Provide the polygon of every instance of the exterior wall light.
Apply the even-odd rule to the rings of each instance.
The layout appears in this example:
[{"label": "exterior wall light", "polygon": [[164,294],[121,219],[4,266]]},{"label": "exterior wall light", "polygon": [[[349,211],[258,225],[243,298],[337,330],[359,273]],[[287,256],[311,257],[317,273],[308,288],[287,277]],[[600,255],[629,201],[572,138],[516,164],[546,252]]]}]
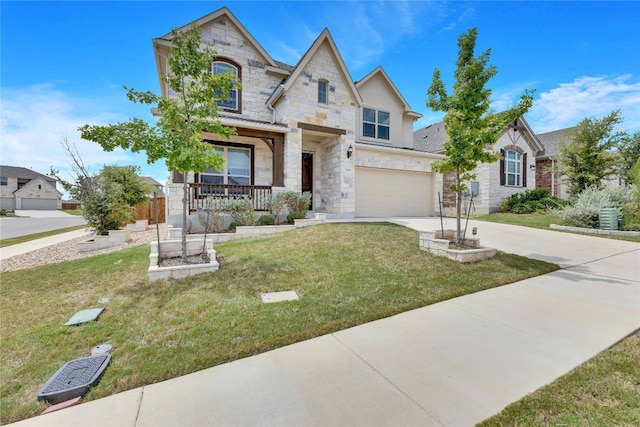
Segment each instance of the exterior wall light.
[{"label": "exterior wall light", "polygon": [[353,154],[353,149],[352,145],[349,145],[349,146],[346,153],[347,155],[348,160]]}]

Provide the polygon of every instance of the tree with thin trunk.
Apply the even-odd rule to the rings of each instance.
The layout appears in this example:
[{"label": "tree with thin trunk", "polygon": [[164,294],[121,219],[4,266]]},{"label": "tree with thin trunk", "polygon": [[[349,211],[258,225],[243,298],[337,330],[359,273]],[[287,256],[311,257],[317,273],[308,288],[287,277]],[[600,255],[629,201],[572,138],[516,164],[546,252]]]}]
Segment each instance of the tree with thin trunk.
[{"label": "tree with thin trunk", "polygon": [[497,67],[488,64],[490,57],[490,49],[486,50],[476,57],[474,53],[477,36],[477,28],[472,28],[458,38],[459,51],[454,78],[453,93],[448,95],[441,77],[440,71],[436,68],[433,74],[432,82],[427,92],[428,98],[426,105],[433,110],[445,112],[444,121],[449,140],[444,144],[446,159],[434,162],[431,168],[438,173],[455,173],[455,182],[450,188],[456,195],[457,243],[462,244],[464,237],[461,232],[462,196],[467,188],[466,183],[475,178],[474,171],[479,163],[490,163],[499,160],[500,154],[489,150],[497,141],[502,131],[511,123],[528,111],[533,102],[532,91],[527,90],[521,97],[517,105],[505,111],[494,113],[490,110],[491,89],[486,87],[487,82],[497,74]]},{"label": "tree with thin trunk", "polygon": [[206,168],[221,168],[225,159],[209,144],[202,140],[202,132],[207,131],[228,139],[236,130],[221,124],[218,113],[218,103],[229,99],[231,91],[239,87],[239,83],[231,72],[213,75],[211,67],[217,53],[212,46],[201,46],[201,36],[199,27],[195,25],[185,32],[172,31],[172,43],[168,60],[168,74],[161,77],[163,82],[174,96],[166,98],[148,91],[142,92],[126,88],[128,98],[131,102],[157,106],[160,117],[154,126],[138,118],[133,118],[128,121],[104,126],[86,125],[79,128],[83,139],[99,143],[105,151],[111,151],[118,147],[136,152],[145,151],[149,164],[164,158],[168,171],[176,170],[183,174],[182,245],[182,259],[187,262],[186,243],[186,226],[189,189],[186,175],[189,171],[204,172]]},{"label": "tree with thin trunk", "polygon": [[606,178],[617,173],[621,164],[619,158],[614,151],[628,138],[628,133],[620,131],[614,131],[615,126],[622,122],[621,110],[617,110],[600,119],[588,118],[583,119],[568,135],[568,143],[560,147],[559,169],[563,176],[563,180],[568,184],[568,189],[571,196],[575,197],[587,188],[602,188]]}]

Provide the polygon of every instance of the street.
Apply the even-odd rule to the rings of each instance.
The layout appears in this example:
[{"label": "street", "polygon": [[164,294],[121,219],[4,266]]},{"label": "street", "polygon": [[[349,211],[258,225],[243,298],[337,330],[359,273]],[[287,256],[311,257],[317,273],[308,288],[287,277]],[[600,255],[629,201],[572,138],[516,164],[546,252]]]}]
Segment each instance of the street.
[{"label": "street", "polygon": [[71,215],[61,211],[54,211],[46,210],[36,211],[18,210],[15,217],[0,217],[0,239],[5,239],[65,228],[86,224],[84,217]]}]

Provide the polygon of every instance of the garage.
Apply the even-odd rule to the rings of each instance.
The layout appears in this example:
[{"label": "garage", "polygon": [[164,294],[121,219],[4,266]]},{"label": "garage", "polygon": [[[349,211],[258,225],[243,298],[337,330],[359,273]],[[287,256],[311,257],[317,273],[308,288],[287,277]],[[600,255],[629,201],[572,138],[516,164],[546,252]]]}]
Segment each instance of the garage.
[{"label": "garage", "polygon": [[51,199],[29,198],[23,198],[21,201],[21,210],[57,210],[58,203],[58,199]]},{"label": "garage", "polygon": [[355,174],[355,217],[390,217],[394,216],[409,217],[433,216],[433,202],[434,180],[433,173],[425,172],[415,172],[364,167],[356,167]]},{"label": "garage", "polygon": [[14,210],[15,208],[15,200],[13,197],[9,198],[2,197],[1,199],[0,197],[0,209],[9,210]]}]

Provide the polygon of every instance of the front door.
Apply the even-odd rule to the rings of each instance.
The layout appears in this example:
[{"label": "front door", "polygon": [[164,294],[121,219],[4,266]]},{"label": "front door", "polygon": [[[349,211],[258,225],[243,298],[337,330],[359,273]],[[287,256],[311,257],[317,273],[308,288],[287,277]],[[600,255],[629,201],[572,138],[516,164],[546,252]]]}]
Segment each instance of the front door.
[{"label": "front door", "polygon": [[[302,192],[309,192],[313,195],[313,153],[302,153]],[[313,196],[310,203],[309,210],[313,210]]]}]

